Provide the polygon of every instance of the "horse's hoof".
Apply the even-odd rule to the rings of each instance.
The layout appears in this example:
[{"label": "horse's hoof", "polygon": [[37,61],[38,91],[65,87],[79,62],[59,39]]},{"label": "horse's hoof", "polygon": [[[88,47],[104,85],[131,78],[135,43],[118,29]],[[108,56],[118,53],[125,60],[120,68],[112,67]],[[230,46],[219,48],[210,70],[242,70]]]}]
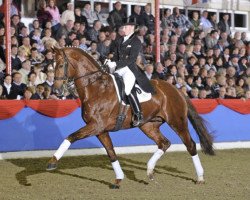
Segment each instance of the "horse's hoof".
[{"label": "horse's hoof", "polygon": [[205,184],[205,180],[204,180],[203,176],[202,176],[198,177],[198,178],[196,182],[196,184],[202,185],[200,184]]},{"label": "horse's hoof", "polygon": [[196,182],[197,185],[201,185],[205,184],[205,181],[203,180],[199,181],[198,179]]},{"label": "horse's hoof", "polygon": [[49,171],[55,170],[57,167],[57,162],[58,162],[56,158],[53,156],[48,163],[46,170]]},{"label": "horse's hoof", "polygon": [[120,184],[122,180],[123,179],[116,179],[115,182],[111,187],[111,189],[120,189]]},{"label": "horse's hoof", "polygon": [[148,169],[147,171],[147,175],[150,180],[153,181],[154,179],[154,170],[152,169]]},{"label": "horse's hoof", "polygon": [[114,184],[109,188],[114,189],[120,189],[120,185]]}]

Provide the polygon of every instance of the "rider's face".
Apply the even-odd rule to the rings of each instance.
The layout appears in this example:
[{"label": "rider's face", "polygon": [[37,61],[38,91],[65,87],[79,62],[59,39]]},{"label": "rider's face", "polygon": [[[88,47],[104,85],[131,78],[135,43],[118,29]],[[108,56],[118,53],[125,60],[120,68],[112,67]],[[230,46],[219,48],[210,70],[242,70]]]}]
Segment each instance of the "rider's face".
[{"label": "rider's face", "polygon": [[134,26],[132,25],[125,25],[127,26],[123,26],[123,30],[125,34],[125,36],[129,35],[134,32]]}]

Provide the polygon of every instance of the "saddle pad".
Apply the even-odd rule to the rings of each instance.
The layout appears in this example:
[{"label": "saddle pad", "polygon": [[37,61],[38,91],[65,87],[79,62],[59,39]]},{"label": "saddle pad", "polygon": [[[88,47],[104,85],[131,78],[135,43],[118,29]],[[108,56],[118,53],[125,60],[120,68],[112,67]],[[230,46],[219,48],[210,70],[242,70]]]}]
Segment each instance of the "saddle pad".
[{"label": "saddle pad", "polygon": [[[141,93],[138,93],[137,91],[137,96],[140,103],[148,101],[152,98],[152,94],[150,93],[148,93],[144,92],[138,84],[135,84],[135,87],[139,89],[140,89]],[[119,91],[119,89],[116,82],[114,75],[110,74],[111,78],[112,77],[116,90],[116,91],[119,101],[121,101],[121,97]],[[123,103],[125,104],[124,101]]]}]

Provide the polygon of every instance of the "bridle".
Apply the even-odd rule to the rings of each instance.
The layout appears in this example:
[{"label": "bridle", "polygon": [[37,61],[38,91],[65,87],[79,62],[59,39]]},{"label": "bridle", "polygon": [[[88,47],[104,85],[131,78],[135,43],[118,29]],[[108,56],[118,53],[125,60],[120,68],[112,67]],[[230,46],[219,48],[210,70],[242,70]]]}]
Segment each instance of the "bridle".
[{"label": "bridle", "polygon": [[66,82],[73,82],[80,79],[84,78],[83,87],[85,87],[92,83],[96,81],[102,76],[103,72],[100,70],[95,71],[88,74],[83,75],[75,78],[68,78],[68,69],[70,64],[75,70],[76,70],[75,66],[70,62],[64,51],[65,50],[62,50],[63,54],[63,59],[64,61],[63,65],[64,75],[63,77],[55,77],[54,80],[60,80]]}]

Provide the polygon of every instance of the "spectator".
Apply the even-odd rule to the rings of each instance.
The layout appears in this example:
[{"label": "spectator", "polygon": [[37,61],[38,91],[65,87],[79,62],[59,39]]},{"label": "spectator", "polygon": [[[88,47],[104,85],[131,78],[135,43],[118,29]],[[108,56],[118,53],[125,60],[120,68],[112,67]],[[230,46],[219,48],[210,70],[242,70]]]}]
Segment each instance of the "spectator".
[{"label": "spectator", "polygon": [[55,75],[53,71],[49,71],[45,74],[47,75],[46,80],[43,84],[42,82],[42,84],[45,88],[46,86],[52,88],[52,92],[53,90],[54,79]]},{"label": "spectator", "polygon": [[13,94],[11,98],[12,99],[16,99],[20,100],[22,97],[24,93],[25,88],[27,87],[26,84],[22,83],[22,74],[18,72],[16,72],[12,74],[13,80],[13,84],[12,82],[13,88]]},{"label": "spectator", "polygon": [[106,15],[102,10],[101,4],[100,3],[96,3],[94,7],[94,14],[93,12],[94,18],[95,20],[99,20],[100,21],[102,25],[108,25],[107,23],[107,19]]},{"label": "spectator", "polygon": [[105,57],[106,59],[110,51],[110,48],[111,40],[106,38],[105,32],[100,32],[99,37],[99,42],[97,44],[97,51],[100,55],[100,60],[103,61],[105,60]]},{"label": "spectator", "polygon": [[242,32],[241,35],[241,39],[244,43],[246,46],[248,42],[248,40],[246,32]]},{"label": "spectator", "polygon": [[37,49],[40,53],[44,51],[44,47],[43,43],[41,39],[41,30],[37,28],[35,28],[33,34],[33,35],[31,39],[34,41],[36,41],[37,45]]},{"label": "spectator", "polygon": [[11,48],[11,62],[12,70],[14,71],[18,71],[21,67],[22,62],[21,61],[18,57],[17,55],[18,51],[18,47],[16,45],[12,45]]},{"label": "spectator", "polygon": [[29,25],[29,30],[30,34],[29,32],[29,37],[32,38],[34,34],[34,30],[36,29],[40,29],[38,30],[42,31],[42,27],[41,29],[40,26],[38,19],[34,19],[36,20],[33,20],[32,24]]},{"label": "spectator", "polygon": [[28,58],[30,56],[31,52],[30,53],[31,48],[30,39],[27,35],[26,37],[23,37],[22,42],[22,46],[19,47],[22,48],[23,48],[25,52],[25,56]]},{"label": "spectator", "polygon": [[60,19],[61,25],[63,25],[69,20],[73,21],[74,23],[75,21],[74,7],[73,3],[69,2],[68,4],[67,2],[67,10],[63,11],[62,15]]},{"label": "spectator", "polygon": [[134,11],[130,16],[129,19],[130,22],[134,22],[135,23],[139,26],[140,26],[144,25],[144,21],[143,16],[141,12],[141,6],[139,5],[135,5],[134,8],[133,12]]},{"label": "spectator", "polygon": [[206,47],[207,49],[214,48],[218,42],[218,31],[216,30],[212,30],[206,37]]},{"label": "spectator", "polygon": [[55,39],[58,40],[62,37],[65,37],[65,39],[72,30],[74,26],[74,22],[72,20],[68,20],[65,25],[62,26],[58,29]]},{"label": "spectator", "polygon": [[200,20],[202,27],[202,29],[205,33],[206,34],[210,32],[213,26],[212,25],[208,18],[208,11],[206,10],[205,9],[202,13],[201,19]]},{"label": "spectator", "polygon": [[22,62],[22,68],[19,70],[18,71],[22,76],[21,82],[25,84],[25,86],[28,82],[28,74],[30,73],[31,69],[31,64],[30,60],[26,59],[28,60],[26,60]]},{"label": "spectator", "polygon": [[207,97],[207,91],[205,89],[201,89],[200,91],[199,89],[199,94],[198,95],[199,99],[206,99]]},{"label": "spectator", "polygon": [[21,26],[19,32],[20,30],[20,32],[18,36],[18,41],[19,45],[23,45],[23,38],[28,37],[29,37],[28,30],[29,29],[25,26],[22,27]]},{"label": "spectator", "polygon": [[40,0],[38,3],[37,17],[40,25],[41,25],[42,28],[45,28],[45,25],[47,21],[51,21],[52,19],[52,15],[46,10],[47,4],[46,6],[46,1],[44,0]]},{"label": "spectator", "polygon": [[250,99],[250,90],[249,90],[247,91],[246,92],[244,98],[245,99],[247,100]]},{"label": "spectator", "polygon": [[42,64],[39,63],[34,65],[34,70],[32,71],[34,71],[36,75],[34,85],[38,85],[44,83],[46,80],[46,75],[43,71],[42,73]]},{"label": "spectator", "polygon": [[33,88],[32,89],[34,92],[36,88],[36,83],[35,83],[37,75],[36,74],[34,71],[32,71],[28,74],[28,78],[27,87]]},{"label": "spectator", "polygon": [[81,9],[78,7],[76,7],[75,10],[75,22],[79,22],[81,25],[82,23],[87,27],[88,27],[88,23],[87,18],[83,15],[81,13]]},{"label": "spectator", "polygon": [[163,77],[163,81],[164,80],[168,83],[172,85],[174,85],[175,84],[173,75],[169,74],[167,74]]},{"label": "spectator", "polygon": [[205,68],[208,72],[211,68],[212,69],[215,71],[217,71],[217,70],[213,63],[214,63],[214,59],[211,55],[210,57],[207,57],[207,65],[206,63]]},{"label": "spectator", "polygon": [[72,46],[73,42],[73,40],[77,38],[77,36],[76,32],[72,31],[70,32],[69,33],[66,39],[65,40],[67,46]]},{"label": "spectator", "polygon": [[170,20],[173,25],[173,26],[177,27],[177,26],[181,29],[183,34],[190,28],[193,26],[192,24],[185,15],[181,14],[178,7],[174,7],[173,10],[173,14],[170,16]]},{"label": "spectator", "polygon": [[88,47],[86,44],[86,40],[87,42],[86,37],[82,36],[84,37],[80,37],[80,43],[79,48],[80,48],[85,51],[89,48]]},{"label": "spectator", "polygon": [[26,87],[28,88],[25,88],[24,92],[24,96],[21,98],[24,100],[36,99],[34,96],[34,92],[32,88],[30,87]]},{"label": "spectator", "polygon": [[171,9],[167,8],[164,10],[163,16],[161,21],[161,25],[162,29],[170,28],[170,29],[172,28],[172,24],[170,19],[171,13]]},{"label": "spectator", "polygon": [[245,80],[241,77],[239,77],[236,82],[236,88],[235,86],[236,90],[236,93],[237,97],[241,98],[242,97],[245,95],[245,89],[244,91],[245,84]]},{"label": "spectator", "polygon": [[197,11],[193,11],[192,16],[191,22],[193,26],[195,33],[198,33],[202,28],[201,23],[199,17],[199,13]]},{"label": "spectator", "polygon": [[87,35],[89,40],[92,41],[98,42],[98,38],[99,32],[101,28],[102,25],[100,21],[99,20],[95,20],[97,21],[94,21],[93,26],[94,27],[92,27],[87,31]]},{"label": "spectator", "polygon": [[3,95],[3,87],[4,86],[0,85],[0,100],[6,99]]},{"label": "spectator", "polygon": [[12,79],[11,75],[7,74],[4,79],[4,81],[3,85],[0,85],[0,86],[2,90],[1,96],[2,98],[0,99],[15,99],[13,92]]},{"label": "spectator", "polygon": [[37,48],[33,47],[32,49],[31,47],[31,53],[30,58],[31,64],[32,66],[38,63],[41,63],[43,61],[44,57],[41,53],[38,53]]},{"label": "spectator", "polygon": [[212,26],[213,31],[214,30],[218,30],[217,18],[217,14],[215,13],[211,13],[210,18],[209,20]]},{"label": "spectator", "polygon": [[57,32],[61,25],[60,24],[60,15],[58,7],[56,6],[54,0],[49,0],[48,2],[48,6],[46,7],[46,11],[47,11],[51,14],[52,18],[52,27],[53,33]]},{"label": "spectator", "polygon": [[52,30],[48,28],[45,29],[45,34],[41,41],[45,49],[49,49],[47,48],[47,44],[51,43],[55,45],[53,46],[56,46],[57,42],[53,37],[52,39]]},{"label": "spectator", "polygon": [[223,19],[219,21],[218,25],[218,29],[222,32],[226,32],[228,36],[229,35],[231,34],[230,28],[229,15],[228,13],[224,13],[222,18]]},{"label": "spectator", "polygon": [[14,29],[15,27],[15,31],[18,36],[20,32],[20,28],[24,26],[24,22],[23,24],[20,20],[20,16],[19,15],[15,15],[15,13],[11,18],[11,25]]},{"label": "spectator", "polygon": [[121,2],[117,1],[114,6],[115,7],[109,14],[109,18],[108,16],[107,21],[112,28],[118,30],[124,23],[126,18],[125,15],[124,11],[123,11]]},{"label": "spectator", "polygon": [[226,97],[226,89],[223,85],[223,87],[220,87],[219,90],[218,97],[216,98],[225,99]]},{"label": "spectator", "polygon": [[90,46],[87,50],[89,54],[96,54],[96,55],[98,59],[97,60],[100,58],[100,54],[101,53],[97,52],[97,43],[94,41],[92,41]]},{"label": "spectator", "polygon": [[221,32],[220,37],[220,39],[222,43],[223,48],[226,48],[230,45],[228,39],[228,34],[225,32]]},{"label": "spectator", "polygon": [[44,99],[44,95],[45,87],[49,87],[47,86],[42,85],[44,84],[38,84],[36,88],[35,94],[34,95],[34,99]]},{"label": "spectator", "polygon": [[199,98],[198,94],[199,96],[199,89],[195,87],[191,89],[190,98],[194,99],[198,99]]},{"label": "spectator", "polygon": [[146,64],[144,73],[145,73],[146,76],[149,80],[152,79],[154,68],[152,64]]},{"label": "spectator", "polygon": [[87,21],[89,26],[92,27],[95,20],[97,20],[96,17],[96,16],[92,10],[91,9],[91,5],[88,3],[87,2],[84,6],[84,7],[82,11],[82,15],[86,17]]},{"label": "spectator", "polygon": [[47,73],[49,71],[53,71],[54,69],[54,64],[55,60],[54,62],[53,52],[50,50],[46,50],[44,54],[45,56],[45,58],[43,64],[44,67],[42,71],[45,73]]},{"label": "spectator", "polygon": [[152,76],[151,79],[164,79],[165,73],[164,74],[164,69],[163,65],[159,62],[157,64],[156,62],[155,71],[154,71]]}]

